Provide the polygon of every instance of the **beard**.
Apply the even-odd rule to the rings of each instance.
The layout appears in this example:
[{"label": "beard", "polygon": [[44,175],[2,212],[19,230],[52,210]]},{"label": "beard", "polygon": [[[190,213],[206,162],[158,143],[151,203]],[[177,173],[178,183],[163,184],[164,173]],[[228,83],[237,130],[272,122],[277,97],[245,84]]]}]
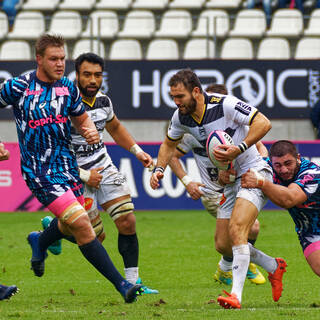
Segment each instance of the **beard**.
[{"label": "beard", "polygon": [[[97,86],[95,91],[88,91],[87,87],[82,87],[79,81],[77,84],[80,91],[82,95],[86,97],[90,97],[90,98],[95,96],[99,90],[101,88]],[[92,88],[94,87],[89,87]]]},{"label": "beard", "polygon": [[277,173],[278,178],[282,181],[283,184],[287,186],[291,184],[293,182],[294,182],[297,175],[300,169],[300,164],[297,162],[295,169],[294,169],[292,177],[288,179],[284,179],[278,174]]},{"label": "beard", "polygon": [[192,97],[190,100],[190,102],[188,104],[180,105],[179,108],[182,106],[185,110],[182,112],[181,110],[179,111],[183,114],[189,115],[195,112],[197,104],[197,101]]}]

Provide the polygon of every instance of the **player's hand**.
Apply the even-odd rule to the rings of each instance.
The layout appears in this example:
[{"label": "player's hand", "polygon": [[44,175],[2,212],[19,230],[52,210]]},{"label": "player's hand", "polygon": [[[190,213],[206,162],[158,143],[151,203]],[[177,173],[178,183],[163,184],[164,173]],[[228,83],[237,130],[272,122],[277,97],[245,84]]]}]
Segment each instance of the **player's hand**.
[{"label": "player's hand", "polygon": [[94,168],[90,170],[90,177],[88,181],[85,183],[89,186],[94,188],[99,189],[101,181],[103,176],[99,172],[104,169],[104,167],[100,167],[98,168]]},{"label": "player's hand", "polygon": [[10,156],[10,152],[6,149],[5,148],[3,143],[0,143],[0,161],[7,160],[8,160]]},{"label": "player's hand", "polygon": [[201,196],[205,195],[204,194],[199,187],[204,187],[205,185],[199,182],[195,182],[191,181],[193,182],[188,183],[186,187],[187,192],[188,192],[193,200],[198,200]]},{"label": "player's hand", "polygon": [[147,153],[143,151],[144,152],[139,152],[136,154],[136,158],[142,163],[145,168],[149,168],[153,166],[154,168],[153,161],[153,160],[151,156]]},{"label": "player's hand", "polygon": [[[255,174],[254,169],[249,169],[248,171],[241,176],[241,186],[244,188],[257,188],[263,186],[264,181],[264,177],[260,174],[256,172]],[[263,179],[262,183],[262,185],[259,185],[259,179]]]},{"label": "player's hand", "polygon": [[240,148],[234,145],[220,145],[215,148],[214,149],[213,154],[216,160],[223,162],[229,162],[235,159],[241,153]]},{"label": "player's hand", "polygon": [[100,139],[100,138],[99,134],[97,130],[93,128],[82,127],[82,136],[87,140],[85,141],[89,144],[94,144],[99,143]]},{"label": "player's hand", "polygon": [[230,184],[235,182],[236,172],[232,167],[231,169],[227,170],[219,170],[218,177],[218,182],[222,185]]},{"label": "player's hand", "polygon": [[160,185],[159,181],[163,178],[164,174],[163,172],[157,171],[155,172],[151,175],[150,181],[150,185],[153,190],[157,189]]}]

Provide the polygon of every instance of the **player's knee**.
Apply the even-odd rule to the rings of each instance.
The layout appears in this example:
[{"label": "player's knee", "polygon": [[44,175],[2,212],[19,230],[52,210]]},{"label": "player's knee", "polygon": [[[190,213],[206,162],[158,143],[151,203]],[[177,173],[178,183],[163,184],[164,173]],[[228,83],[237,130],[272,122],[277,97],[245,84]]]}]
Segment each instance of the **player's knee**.
[{"label": "player's knee", "polygon": [[119,232],[122,234],[134,234],[136,231],[136,227],[135,229],[136,224],[136,220],[135,216],[133,212],[127,213],[129,214],[119,216],[119,218],[115,220],[115,223]]},{"label": "player's knee", "polygon": [[216,251],[223,255],[228,253],[228,248],[227,244],[222,241],[221,241],[217,239],[215,239],[215,245]]},{"label": "player's knee", "polygon": [[249,238],[252,239],[256,239],[259,233],[260,228],[260,224],[258,220],[256,219],[252,227],[251,228],[249,235]]},{"label": "player's knee", "polygon": [[[100,235],[102,240],[102,234],[106,234],[104,232],[104,228],[103,223],[101,219],[100,215],[97,209],[94,210],[89,212],[88,213],[92,227],[96,235],[100,242]],[[103,241],[105,237],[104,237],[102,241],[101,242]]]},{"label": "player's knee", "polygon": [[72,228],[72,225],[86,222],[90,223],[88,216],[85,210],[78,202],[74,202],[69,206],[65,209],[59,217],[59,220],[64,224]]},{"label": "player's knee", "polygon": [[106,236],[105,232],[104,232],[98,236],[97,237],[100,243],[101,243],[105,240]]}]

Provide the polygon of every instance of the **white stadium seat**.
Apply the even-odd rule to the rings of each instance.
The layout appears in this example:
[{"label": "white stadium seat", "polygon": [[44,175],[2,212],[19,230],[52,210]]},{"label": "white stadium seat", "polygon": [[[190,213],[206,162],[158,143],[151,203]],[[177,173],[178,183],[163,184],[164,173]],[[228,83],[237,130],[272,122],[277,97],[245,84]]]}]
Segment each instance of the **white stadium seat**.
[{"label": "white stadium seat", "polygon": [[28,0],[24,2],[23,6],[23,10],[30,10],[49,11],[54,11],[57,7],[60,1],[61,0]]},{"label": "white stadium seat", "polygon": [[319,60],[320,58],[320,39],[318,38],[303,38],[298,41],[295,53],[295,59],[315,59]]},{"label": "white stadium seat", "polygon": [[174,60],[179,59],[179,52],[178,45],[176,41],[172,39],[155,39],[150,42],[148,48],[147,47],[146,59],[149,60]]},{"label": "white stadium seat", "polygon": [[200,16],[199,16],[196,29],[190,34],[194,37],[204,37],[208,36],[213,37],[225,37],[229,30],[229,16],[227,12],[223,10],[213,10],[209,9],[201,12]]},{"label": "white stadium seat", "polygon": [[72,10],[76,10],[80,11],[85,10],[87,11],[92,9],[96,2],[96,0],[63,0],[59,5],[59,9],[63,10],[67,10],[71,9]]},{"label": "white stadium seat", "polygon": [[121,10],[125,10],[130,8],[132,1],[133,0],[100,0],[100,1],[96,3],[95,8],[100,9],[108,9]]},{"label": "white stadium seat", "polygon": [[79,13],[75,11],[56,11],[52,17],[51,24],[50,23],[49,33],[56,34],[61,34],[63,35],[65,39],[76,39],[81,35],[82,27],[82,22],[81,17]]},{"label": "white stadium seat", "polygon": [[162,10],[166,8],[168,4],[169,0],[151,0],[153,1],[147,0],[137,0],[133,2],[132,7],[134,9],[145,9],[158,10]]},{"label": "white stadium seat", "polygon": [[201,59],[210,59],[215,58],[215,44],[212,40],[206,39],[191,39],[186,42],[183,57],[183,59],[194,59],[196,60]]},{"label": "white stadium seat", "polygon": [[142,58],[142,49],[140,44],[138,40],[130,39],[121,39],[113,42],[110,49],[109,58],[111,60],[141,60]]},{"label": "white stadium seat", "polygon": [[31,54],[31,50],[30,46],[28,42],[23,40],[7,40],[2,44],[0,54],[0,60],[9,60],[7,61],[14,60],[12,61],[21,60],[30,60],[32,59]]},{"label": "white stadium seat", "polygon": [[239,11],[236,17],[235,22],[234,28],[230,31],[229,36],[234,37],[243,37],[256,38],[260,38],[264,35],[266,28],[266,19],[265,14],[262,10],[256,9],[244,9]]},{"label": "white stadium seat", "polygon": [[150,38],[153,34],[155,30],[155,19],[153,14],[151,11],[141,10],[131,10],[127,15],[124,22],[123,30],[118,33],[118,38]]},{"label": "white stadium seat", "polygon": [[206,7],[209,8],[213,8],[230,9],[235,9],[239,7],[241,3],[242,0],[210,0],[206,3]]},{"label": "white stadium seat", "polygon": [[91,52],[95,53],[103,58],[105,58],[106,57],[105,48],[104,44],[100,41],[95,39],[81,39],[76,42],[73,49],[72,55],[72,59],[76,59],[80,54],[84,53]]},{"label": "white stadium seat", "polygon": [[308,27],[304,30],[304,35],[307,36],[320,36],[320,8],[312,11],[309,21]]},{"label": "white stadium seat", "polygon": [[290,45],[287,39],[281,38],[265,38],[260,42],[257,53],[257,59],[266,60],[290,59]]},{"label": "white stadium seat", "polygon": [[172,0],[169,5],[170,8],[181,9],[198,9],[202,8],[206,0]]},{"label": "white stadium seat", "polygon": [[184,10],[167,10],[162,17],[159,30],[155,32],[155,37],[162,37],[166,38],[170,37],[175,38],[187,38],[190,33],[192,29],[192,22],[191,15],[188,11]]},{"label": "white stadium seat", "polygon": [[8,24],[8,19],[7,15],[3,12],[0,11],[0,39],[3,39],[7,36],[8,32],[9,25]]},{"label": "white stadium seat", "polygon": [[276,37],[280,37],[293,38],[298,37],[302,34],[303,30],[303,17],[301,11],[297,9],[278,9],[273,15],[270,30],[266,32],[266,36]]},{"label": "white stadium seat", "polygon": [[45,20],[43,15],[41,12],[33,11],[20,11],[17,15],[13,26],[13,30],[8,35],[8,39],[19,39],[34,40],[38,38],[41,34],[45,32]]},{"label": "white stadium seat", "polygon": [[96,37],[105,39],[108,38],[113,38],[118,32],[119,28],[119,24],[118,17],[116,13],[112,11],[102,10],[96,10],[90,14],[87,24],[86,29],[81,36],[83,38],[87,38]]},{"label": "white stadium seat", "polygon": [[224,59],[252,59],[253,57],[253,47],[251,41],[248,39],[242,38],[231,38],[224,41],[222,46],[221,53],[221,58]]}]

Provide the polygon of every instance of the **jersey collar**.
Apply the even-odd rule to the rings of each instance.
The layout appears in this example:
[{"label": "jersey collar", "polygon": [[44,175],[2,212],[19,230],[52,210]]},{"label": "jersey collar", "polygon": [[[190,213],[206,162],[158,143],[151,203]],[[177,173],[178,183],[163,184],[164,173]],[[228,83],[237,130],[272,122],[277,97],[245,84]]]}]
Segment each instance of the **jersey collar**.
[{"label": "jersey collar", "polygon": [[82,98],[82,101],[86,103],[88,106],[93,107],[95,103],[96,99],[96,96],[95,96],[92,102],[93,103],[91,103],[86,100],[84,99],[86,98]]},{"label": "jersey collar", "polygon": [[199,122],[192,114],[191,116],[195,122],[199,125],[201,124],[204,118],[205,112],[206,114],[207,106],[207,105],[209,101],[208,95],[204,92],[203,91],[204,99],[205,97],[203,112],[201,116]]}]

